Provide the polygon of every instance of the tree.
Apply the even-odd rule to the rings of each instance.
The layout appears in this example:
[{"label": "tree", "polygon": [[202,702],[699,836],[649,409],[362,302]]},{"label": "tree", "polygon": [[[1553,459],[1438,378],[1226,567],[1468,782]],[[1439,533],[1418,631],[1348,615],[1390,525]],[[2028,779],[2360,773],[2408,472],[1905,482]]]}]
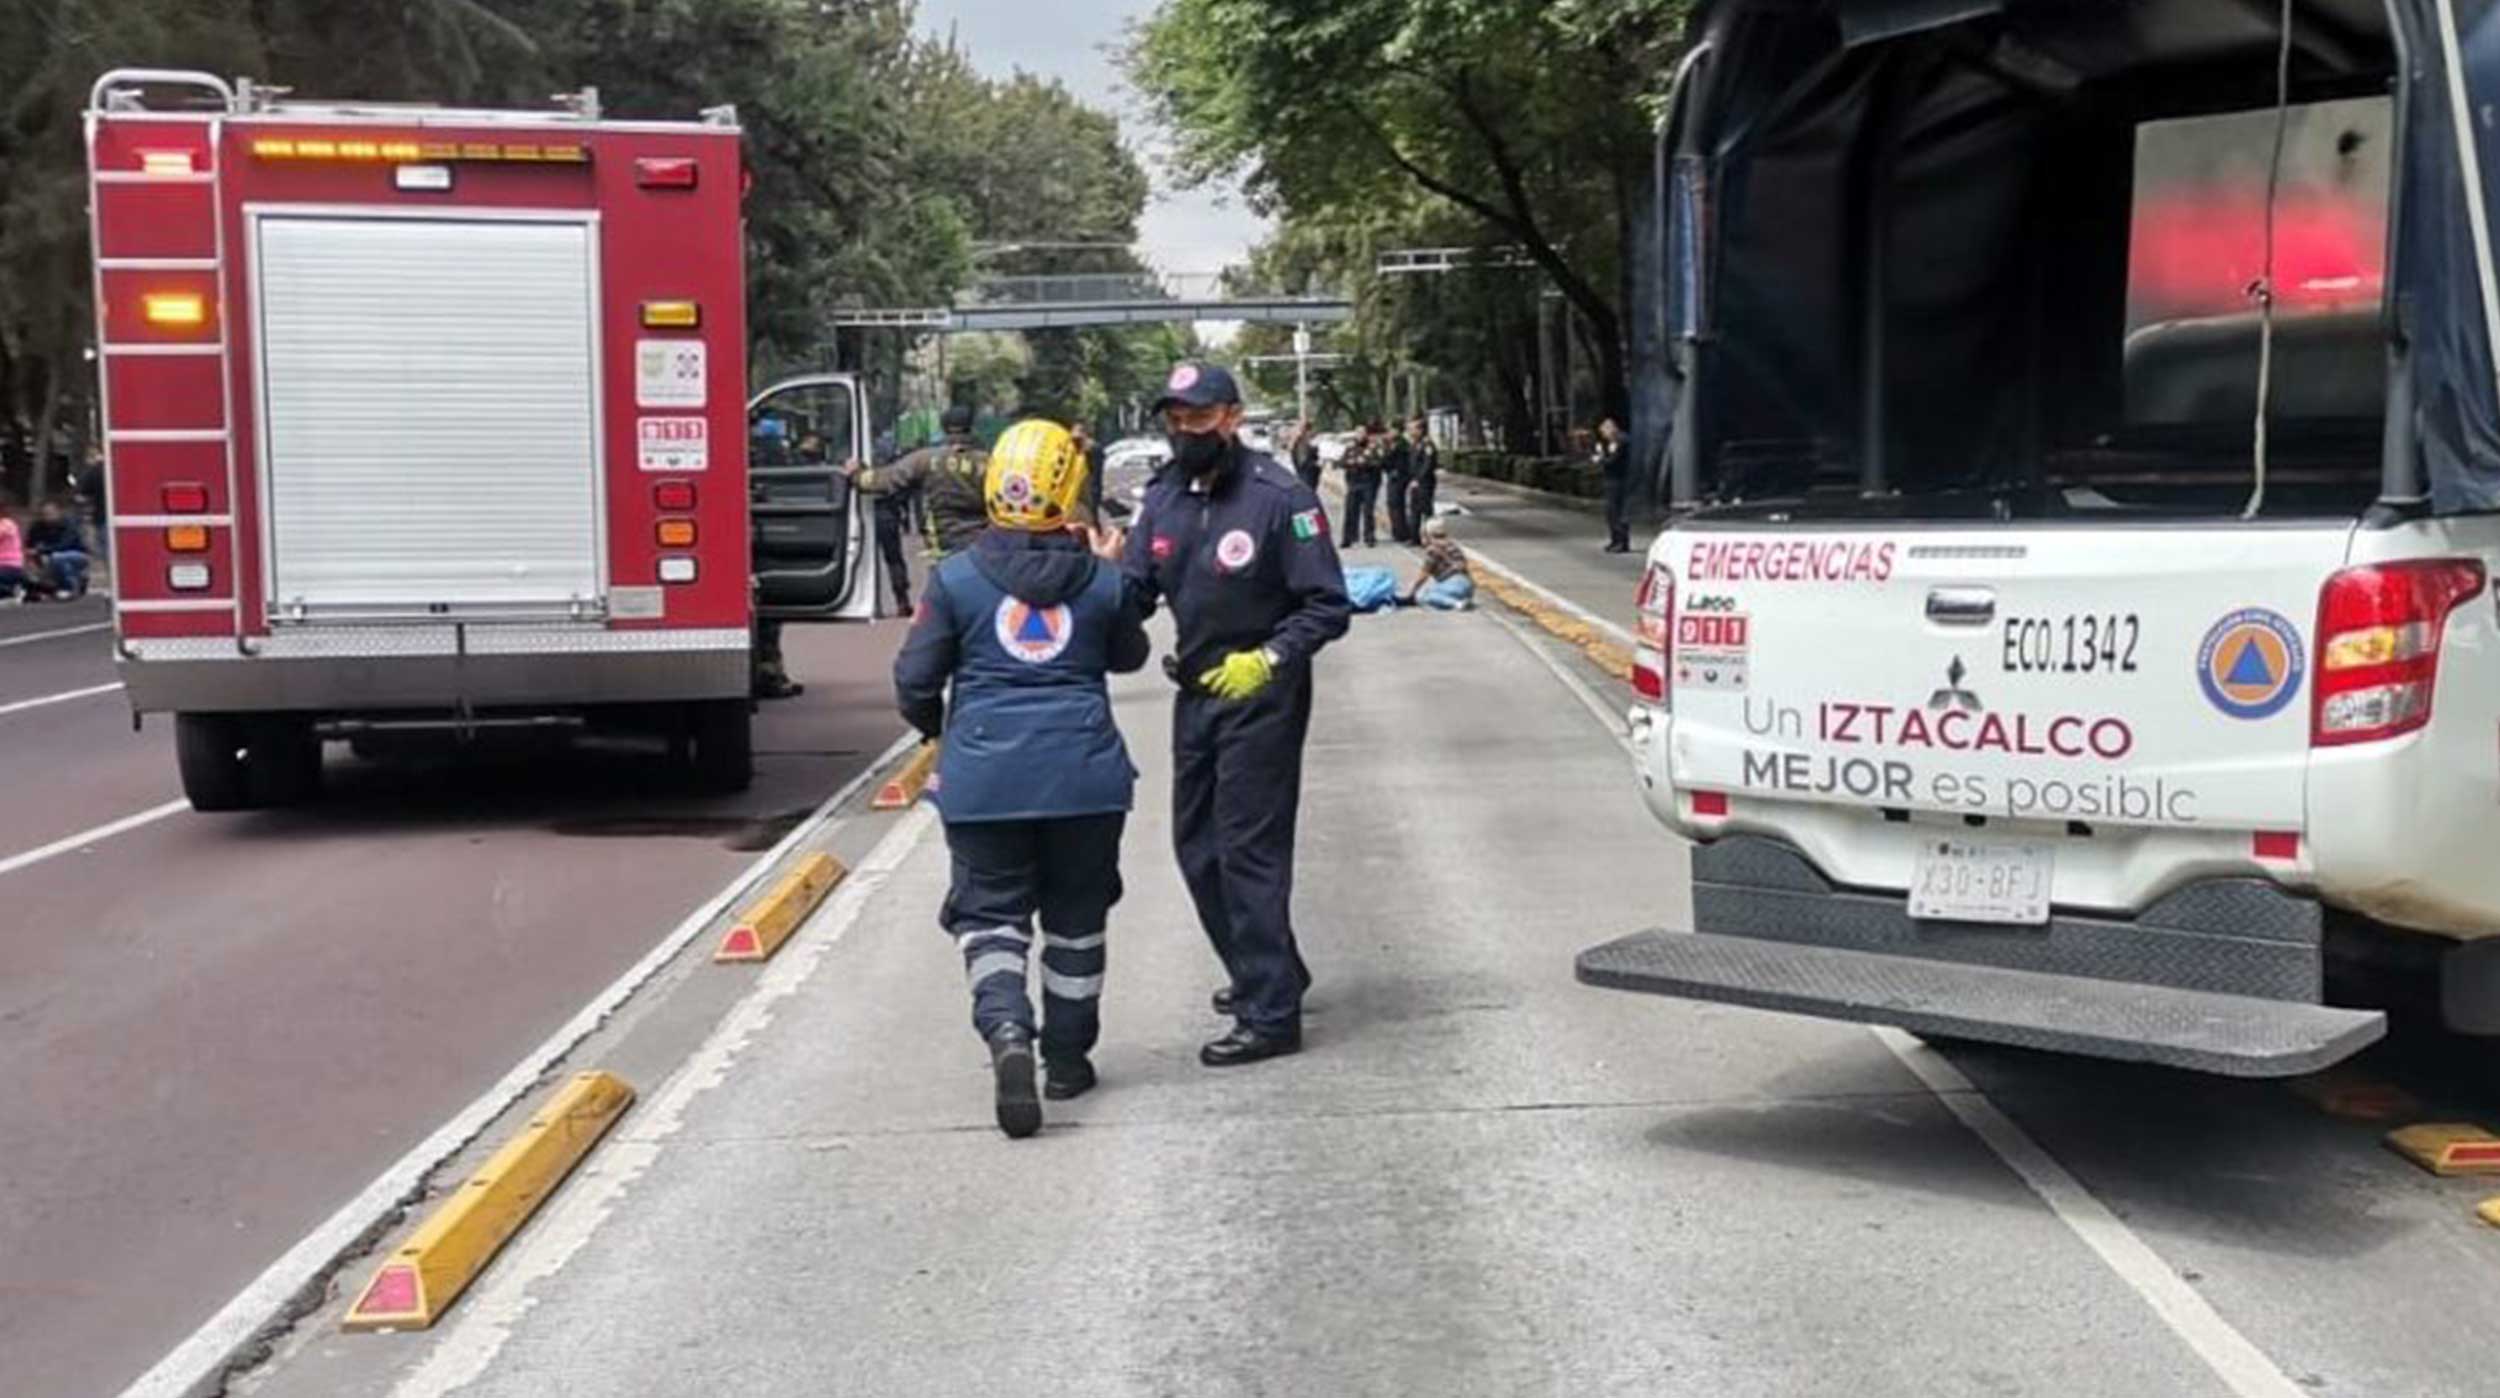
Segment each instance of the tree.
[{"label": "tree", "polygon": [[[1630,274],[1650,254],[1652,99],[1681,34],[1682,0],[1336,0],[1167,0],[1140,28],[1128,58],[1133,77],[1174,137],[1177,167],[1185,179],[1240,175],[1255,203],[1290,220],[1376,201],[1397,184],[1424,192],[1476,223],[1480,241],[1520,247],[1590,327],[1606,409],[1629,420],[1641,460],[1655,461],[1666,431],[1663,346],[1654,332],[1657,276]],[[1636,397],[1631,388],[1636,354],[1641,377],[1658,385]]]}]

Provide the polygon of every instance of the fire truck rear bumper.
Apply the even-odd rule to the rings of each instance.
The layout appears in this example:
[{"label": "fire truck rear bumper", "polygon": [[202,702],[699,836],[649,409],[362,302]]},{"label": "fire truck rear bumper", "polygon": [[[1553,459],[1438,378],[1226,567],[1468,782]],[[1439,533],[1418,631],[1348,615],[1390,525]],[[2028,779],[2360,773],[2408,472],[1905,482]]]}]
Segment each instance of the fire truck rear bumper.
[{"label": "fire truck rear bumper", "polygon": [[572,709],[607,704],[663,703],[745,696],[751,686],[749,634],[743,630],[520,632],[470,628],[465,638],[433,629],[375,630],[288,634],[254,639],[249,653],[230,639],[126,640],[118,669],[137,712],[291,712],[329,714],[382,710]]}]

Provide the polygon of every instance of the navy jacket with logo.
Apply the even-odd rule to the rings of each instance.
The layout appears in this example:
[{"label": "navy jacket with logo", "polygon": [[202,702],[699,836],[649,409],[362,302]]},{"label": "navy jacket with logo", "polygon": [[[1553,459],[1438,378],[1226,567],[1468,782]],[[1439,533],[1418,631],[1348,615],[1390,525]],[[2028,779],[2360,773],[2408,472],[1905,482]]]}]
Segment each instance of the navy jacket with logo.
[{"label": "navy jacket with logo", "polygon": [[1287,678],[1307,671],[1307,662],[1319,649],[1347,632],[1352,614],[1336,549],[1316,495],[1272,458],[1236,444],[1203,489],[1176,465],[1166,467],[1149,487],[1138,521],[1131,529],[1123,564],[1133,601],[1143,613],[1168,600],[1177,626],[1177,677],[1188,686],[1232,652],[1269,647]]},{"label": "navy jacket with logo", "polygon": [[909,637],[895,663],[896,696],[903,716],[928,737],[943,737],[935,799],[949,824],[1123,813],[1131,808],[1135,773],[1112,713],[1105,676],[1142,668],[1151,647],[1139,616],[1125,601],[1121,576],[1066,533],[1034,534],[993,528],[934,570]]}]

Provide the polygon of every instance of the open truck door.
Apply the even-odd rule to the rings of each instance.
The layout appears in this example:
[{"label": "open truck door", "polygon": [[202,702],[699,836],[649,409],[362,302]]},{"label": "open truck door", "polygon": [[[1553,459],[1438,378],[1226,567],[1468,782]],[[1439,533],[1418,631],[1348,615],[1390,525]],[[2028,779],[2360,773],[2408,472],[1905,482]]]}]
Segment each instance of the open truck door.
[{"label": "open truck door", "polygon": [[865,391],[854,375],[810,375],[774,384],[750,400],[748,414],[748,482],[757,615],[783,621],[867,620],[874,616],[880,591],[870,509],[843,470],[850,463],[865,463],[871,437]]}]

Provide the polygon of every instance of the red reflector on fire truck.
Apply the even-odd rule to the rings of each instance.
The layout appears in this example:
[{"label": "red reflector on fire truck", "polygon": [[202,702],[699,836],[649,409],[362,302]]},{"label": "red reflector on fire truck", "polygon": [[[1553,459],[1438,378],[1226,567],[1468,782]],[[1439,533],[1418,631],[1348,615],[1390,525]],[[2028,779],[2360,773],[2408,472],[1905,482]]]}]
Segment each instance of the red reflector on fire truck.
[{"label": "red reflector on fire truck", "polygon": [[657,528],[658,543],[664,547],[690,547],[695,544],[697,535],[695,522],[691,520],[674,519],[660,521]]},{"label": "red reflector on fire truck", "polygon": [[209,533],[207,527],[202,525],[178,525],[167,528],[165,532],[165,543],[169,551],[180,553],[195,553],[207,551],[209,544]]},{"label": "red reflector on fire truck", "polygon": [[170,326],[199,326],[205,322],[205,298],[197,293],[154,293],[143,296],[143,317],[151,324]]},{"label": "red reflector on fire truck", "polygon": [[697,187],[698,161],[691,157],[643,157],[636,159],[636,184],[644,188],[691,189]]},{"label": "red reflector on fire truck", "polygon": [[205,485],[185,482],[164,485],[160,493],[161,504],[167,514],[194,514],[207,512],[209,496]]},{"label": "red reflector on fire truck", "polygon": [[654,500],[656,507],[663,510],[683,511],[695,509],[697,500],[697,492],[694,483],[686,481],[666,481],[654,486]]},{"label": "red reflector on fire truck", "polygon": [[698,328],[701,320],[700,304],[691,300],[661,300],[644,302],[641,306],[641,323],[647,328]]}]

